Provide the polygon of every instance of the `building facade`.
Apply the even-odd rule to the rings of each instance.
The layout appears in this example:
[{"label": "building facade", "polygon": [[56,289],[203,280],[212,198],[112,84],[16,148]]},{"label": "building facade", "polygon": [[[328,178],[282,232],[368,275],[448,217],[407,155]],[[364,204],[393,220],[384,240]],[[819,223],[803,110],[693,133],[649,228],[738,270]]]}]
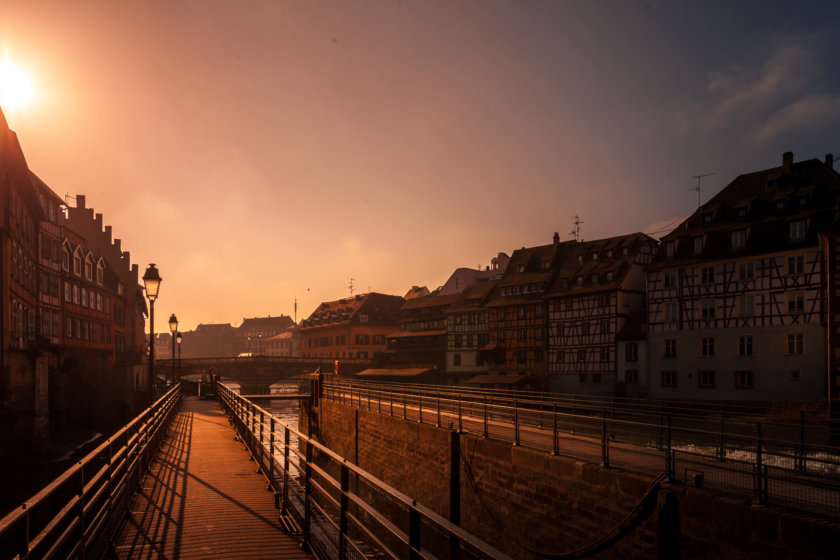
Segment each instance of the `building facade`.
[{"label": "building facade", "polygon": [[837,334],[826,330],[826,282],[835,272],[826,269],[827,255],[820,245],[821,232],[835,227],[840,199],[840,180],[830,157],[794,163],[792,153],[784,153],[782,166],[739,176],[664,238],[648,274],[649,395],[656,398],[770,401],[811,401],[825,399],[828,367],[827,356]]},{"label": "building facade", "polygon": [[405,301],[399,310],[399,329],[387,335],[387,364],[393,368],[406,367],[432,369],[443,372],[446,366],[447,336],[447,322],[446,313],[449,308],[458,298],[458,294],[450,295],[430,295]]},{"label": "building facade", "polygon": [[486,356],[490,342],[490,331],[489,310],[484,306],[493,295],[497,282],[479,282],[468,286],[460,293],[458,298],[446,312],[446,334],[447,338],[446,359],[446,377],[449,384],[461,384],[476,376],[488,374],[489,368]]}]

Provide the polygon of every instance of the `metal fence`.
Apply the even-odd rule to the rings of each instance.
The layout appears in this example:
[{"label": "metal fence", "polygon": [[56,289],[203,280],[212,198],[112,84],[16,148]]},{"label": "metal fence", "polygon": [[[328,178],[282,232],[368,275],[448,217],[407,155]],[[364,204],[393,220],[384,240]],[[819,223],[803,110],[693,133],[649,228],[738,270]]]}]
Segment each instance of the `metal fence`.
[{"label": "metal fence", "polygon": [[105,556],[147,468],[152,461],[181,398],[180,385],[174,387],[150,407],[100,445],[54,481],[0,521],[0,559],[17,558],[22,560],[32,558],[100,558]]},{"label": "metal fence", "polygon": [[509,557],[355,465],[276,418],[266,411],[219,382],[217,394],[233,425],[267,479],[281,513],[281,518],[289,531],[301,533],[306,546],[319,558],[410,558],[505,559]]},{"label": "metal fence", "polygon": [[322,384],[323,398],[359,408],[496,439],[602,465],[650,475],[666,474],[670,481],[800,511],[840,520],[840,448],[814,442],[822,440],[821,428],[799,421],[792,423],[753,420],[748,408],[706,408],[668,403],[633,400],[582,398],[497,390],[490,391],[468,390],[453,387],[351,382],[326,378]]}]

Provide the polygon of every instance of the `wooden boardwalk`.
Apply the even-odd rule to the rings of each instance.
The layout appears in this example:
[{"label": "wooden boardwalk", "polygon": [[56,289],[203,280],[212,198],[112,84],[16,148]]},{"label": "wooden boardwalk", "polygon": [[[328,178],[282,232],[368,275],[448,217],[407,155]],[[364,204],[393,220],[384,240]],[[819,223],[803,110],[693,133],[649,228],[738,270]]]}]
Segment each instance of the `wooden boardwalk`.
[{"label": "wooden boardwalk", "polygon": [[149,474],[146,478],[122,530],[114,543],[117,558],[124,559],[240,559],[271,558],[308,559],[313,557],[300,550],[298,540],[285,534],[279,522],[272,493],[266,490],[266,481],[240,442],[234,440],[234,432],[215,401],[203,401],[193,397],[185,397],[182,407],[174,419],[168,435]]}]

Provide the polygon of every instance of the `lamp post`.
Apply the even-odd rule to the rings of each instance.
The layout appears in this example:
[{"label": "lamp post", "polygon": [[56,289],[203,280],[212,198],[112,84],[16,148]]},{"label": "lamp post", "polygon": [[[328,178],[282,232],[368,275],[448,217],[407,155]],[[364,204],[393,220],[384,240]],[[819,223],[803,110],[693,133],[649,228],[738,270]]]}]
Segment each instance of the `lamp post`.
[{"label": "lamp post", "polygon": [[175,339],[177,343],[178,356],[177,377],[177,382],[180,383],[181,371],[181,352],[182,334],[177,331]]},{"label": "lamp post", "polygon": [[175,336],[177,331],[178,323],[178,319],[173,312],[169,320],[169,326],[172,338],[172,354],[171,358],[172,372],[173,382],[175,377],[175,349],[176,343]]},{"label": "lamp post", "polygon": [[260,331],[258,334],[259,348],[258,355],[261,356],[262,354],[261,346],[262,334]]},{"label": "lamp post", "polygon": [[150,407],[154,402],[154,303],[158,296],[160,284],[162,280],[153,262],[146,270],[142,278],[144,283],[144,288],[146,292],[146,296],[150,303],[149,319],[150,319],[149,357],[148,364],[148,374],[150,401]]}]

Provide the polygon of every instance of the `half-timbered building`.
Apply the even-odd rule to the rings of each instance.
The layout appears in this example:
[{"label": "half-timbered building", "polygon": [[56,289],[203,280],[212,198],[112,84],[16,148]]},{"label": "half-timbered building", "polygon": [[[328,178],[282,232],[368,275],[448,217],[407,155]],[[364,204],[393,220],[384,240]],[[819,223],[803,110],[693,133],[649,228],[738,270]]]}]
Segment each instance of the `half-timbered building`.
[{"label": "half-timbered building", "polygon": [[548,386],[546,374],[546,313],[543,298],[555,275],[576,241],[560,242],[556,232],[552,244],[516,250],[511,257],[504,275],[487,304],[490,335],[487,356],[490,376],[484,380],[483,385],[501,386],[508,385],[527,386],[533,389],[546,390]]},{"label": "half-timbered building", "polygon": [[429,295],[405,301],[400,308],[399,317],[399,328],[388,335],[387,342],[386,363],[393,368],[419,368],[434,369],[442,373],[445,368],[447,344],[446,313],[449,308],[459,297],[458,293],[447,295]]},{"label": "half-timbered building", "polygon": [[826,334],[825,286],[826,258],[819,245],[820,232],[834,224],[840,199],[840,179],[829,156],[825,161],[814,159],[794,163],[792,153],[786,152],[781,166],[739,176],[664,238],[647,276],[650,389],[651,397],[714,400],[817,400],[825,398],[827,342],[831,346],[833,333]]},{"label": "half-timbered building", "polygon": [[448,309],[446,317],[447,345],[446,358],[446,375],[449,383],[458,384],[480,375],[488,375],[488,365],[485,357],[486,349],[490,342],[489,310],[484,306],[492,295],[498,282],[478,282],[467,286],[461,293],[459,299]]},{"label": "half-timbered building", "polygon": [[[611,395],[624,394],[624,387],[627,382],[627,371],[635,372],[635,377],[628,380],[630,384],[637,384],[640,366],[638,348],[624,344],[625,355],[618,357],[617,335],[623,331],[630,315],[644,311],[644,270],[653,258],[657,244],[655,240],[641,232],[628,235],[584,242],[571,242],[569,252],[554,277],[544,297],[548,312],[548,370],[551,390],[560,392]],[[636,361],[629,367],[622,367],[622,379],[617,378],[618,364],[625,366],[627,356]]]}]

